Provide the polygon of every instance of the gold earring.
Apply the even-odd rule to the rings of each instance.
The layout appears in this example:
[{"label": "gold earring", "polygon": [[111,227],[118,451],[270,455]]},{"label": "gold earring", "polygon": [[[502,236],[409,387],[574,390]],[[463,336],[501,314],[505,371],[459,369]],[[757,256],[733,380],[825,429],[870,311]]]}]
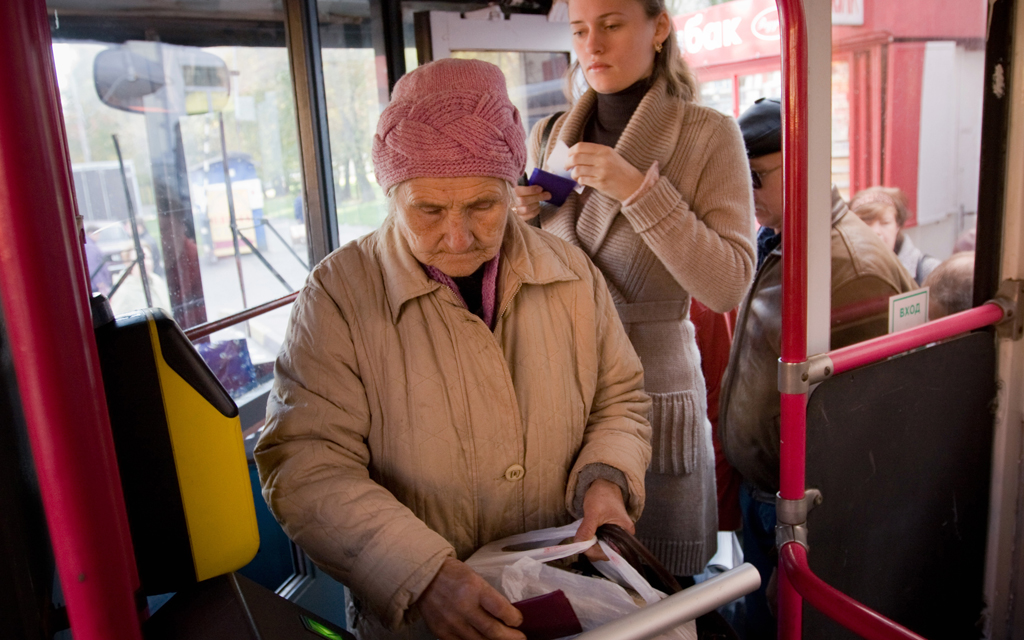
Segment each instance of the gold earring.
[{"label": "gold earring", "polygon": [[656,54],[660,54],[661,53],[663,49],[663,45],[659,42],[654,42],[654,47]]}]

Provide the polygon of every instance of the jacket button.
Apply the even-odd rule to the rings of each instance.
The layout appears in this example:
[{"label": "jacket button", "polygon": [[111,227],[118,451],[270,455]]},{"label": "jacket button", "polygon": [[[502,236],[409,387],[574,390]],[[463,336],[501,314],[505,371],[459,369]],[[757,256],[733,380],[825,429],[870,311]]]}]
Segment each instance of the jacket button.
[{"label": "jacket button", "polygon": [[505,478],[509,481],[517,481],[523,478],[525,474],[525,470],[524,467],[518,464],[514,464],[508,468],[505,472]]}]

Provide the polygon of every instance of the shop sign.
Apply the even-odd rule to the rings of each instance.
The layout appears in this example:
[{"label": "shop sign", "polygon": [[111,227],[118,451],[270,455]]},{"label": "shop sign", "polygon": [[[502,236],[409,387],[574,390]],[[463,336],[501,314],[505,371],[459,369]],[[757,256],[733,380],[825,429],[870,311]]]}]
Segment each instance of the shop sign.
[{"label": "shop sign", "polygon": [[779,22],[775,0],[736,0],[710,7],[703,11],[674,17],[673,22],[680,47],[691,66],[696,68],[780,55],[780,37]]},{"label": "shop sign", "polygon": [[[699,12],[674,17],[673,22],[678,42],[691,67],[698,68],[780,55],[780,25],[775,0],[736,0],[712,6]],[[838,25],[864,25],[864,0],[831,0],[832,14],[832,23]]]},{"label": "shop sign", "polygon": [[833,25],[845,25],[860,26],[864,24],[864,0],[831,0],[832,7],[831,12]]}]

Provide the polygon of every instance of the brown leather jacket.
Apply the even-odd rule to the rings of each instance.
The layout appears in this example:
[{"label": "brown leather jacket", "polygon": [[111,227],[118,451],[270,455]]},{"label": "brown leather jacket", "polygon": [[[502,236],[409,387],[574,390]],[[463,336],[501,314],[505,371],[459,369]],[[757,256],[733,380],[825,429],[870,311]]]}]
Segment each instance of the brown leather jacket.
[{"label": "brown leather jacket", "polygon": [[[740,309],[728,366],[721,387],[719,429],[727,459],[757,489],[773,495],[779,490],[779,471],[780,398],[776,381],[781,342],[782,267],[780,246],[765,259]],[[885,334],[887,330],[888,296],[918,288],[897,258],[860,219],[851,213],[834,186],[832,192],[831,267],[831,303],[832,315],[831,348],[835,349]]]}]

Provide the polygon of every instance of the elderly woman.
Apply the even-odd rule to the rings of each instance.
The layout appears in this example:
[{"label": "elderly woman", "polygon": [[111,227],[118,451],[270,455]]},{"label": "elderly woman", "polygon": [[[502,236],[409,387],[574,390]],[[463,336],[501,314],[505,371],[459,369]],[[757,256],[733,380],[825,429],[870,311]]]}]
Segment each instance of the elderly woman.
[{"label": "elderly woman", "polygon": [[898,188],[875,186],[859,191],[850,202],[849,208],[875,232],[884,245],[896,253],[898,258],[918,285],[922,285],[930,273],[938,266],[941,261],[917,248],[903,231],[909,212],[905,194]]},{"label": "elderly woman", "polygon": [[643,480],[650,458],[649,398],[643,392],[642,369],[619,320],[603,278],[583,252],[510,216],[514,183],[525,166],[525,132],[498,67],[478,61],[444,60],[423,66],[402,78],[379,121],[372,152],[377,180],[388,195],[390,214],[379,230],[334,252],[315,268],[295,304],[276,371],[265,430],[255,451],[265,499],[287,533],[319,566],[351,589],[358,609],[355,625],[359,637],[522,638],[519,612],[461,561],[482,545],[505,536],[583,518],[578,537],[591,538],[597,526],[610,521],[631,530],[645,503]]}]

